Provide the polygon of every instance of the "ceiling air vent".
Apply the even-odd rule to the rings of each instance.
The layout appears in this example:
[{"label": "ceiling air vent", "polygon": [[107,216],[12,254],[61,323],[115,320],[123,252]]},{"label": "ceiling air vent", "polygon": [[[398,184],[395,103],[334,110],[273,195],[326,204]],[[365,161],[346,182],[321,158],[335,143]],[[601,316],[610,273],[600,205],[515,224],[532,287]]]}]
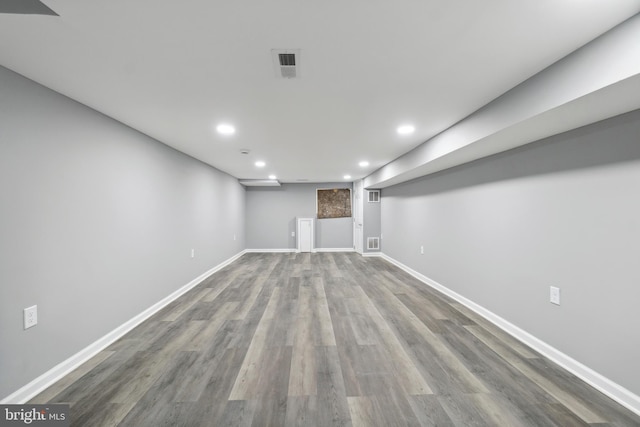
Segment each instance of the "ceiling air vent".
[{"label": "ceiling air vent", "polygon": [[294,78],[300,78],[300,49],[272,49],[272,55],[275,69],[276,77],[289,79]]}]

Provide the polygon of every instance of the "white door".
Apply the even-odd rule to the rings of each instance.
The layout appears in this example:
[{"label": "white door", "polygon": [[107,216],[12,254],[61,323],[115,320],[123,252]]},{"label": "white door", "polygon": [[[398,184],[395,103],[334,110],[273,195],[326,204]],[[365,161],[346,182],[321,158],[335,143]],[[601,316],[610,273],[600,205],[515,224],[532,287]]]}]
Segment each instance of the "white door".
[{"label": "white door", "polygon": [[312,252],[313,246],[313,219],[309,218],[299,218],[298,221],[298,252]]}]

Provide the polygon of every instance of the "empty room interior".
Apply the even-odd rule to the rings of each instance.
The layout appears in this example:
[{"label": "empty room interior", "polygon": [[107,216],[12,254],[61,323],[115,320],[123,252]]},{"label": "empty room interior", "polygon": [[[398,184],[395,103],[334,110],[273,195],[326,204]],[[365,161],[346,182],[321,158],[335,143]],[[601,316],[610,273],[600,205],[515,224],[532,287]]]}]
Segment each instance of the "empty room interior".
[{"label": "empty room interior", "polygon": [[282,0],[271,2],[0,0],[0,404],[20,408],[60,405],[68,410],[68,426],[640,426],[640,90],[640,0],[479,1],[309,2]]}]

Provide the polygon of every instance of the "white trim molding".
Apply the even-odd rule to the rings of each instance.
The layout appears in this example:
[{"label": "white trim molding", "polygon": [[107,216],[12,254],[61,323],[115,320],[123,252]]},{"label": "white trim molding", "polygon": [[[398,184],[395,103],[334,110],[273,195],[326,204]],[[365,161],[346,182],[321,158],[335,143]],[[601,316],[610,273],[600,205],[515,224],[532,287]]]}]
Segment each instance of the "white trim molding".
[{"label": "white trim molding", "polygon": [[243,252],[248,253],[294,253],[298,252],[297,249],[293,248],[275,248],[277,249],[272,248],[270,249],[247,249]]},{"label": "white trim molding", "polygon": [[132,318],[67,359],[57,365],[0,401],[0,404],[24,404],[90,359],[166,306],[199,284],[213,274],[235,261],[248,251],[244,250],[207,271],[137,315]]},{"label": "white trim molding", "polygon": [[364,257],[383,257],[383,256],[382,252],[363,252],[361,255]]},{"label": "white trim molding", "polygon": [[[272,248],[270,249],[248,249],[244,251],[247,253],[299,253],[298,249],[292,248],[288,248],[282,249]],[[328,252],[355,252],[354,248],[314,248],[311,253]]]},{"label": "white trim molding", "polygon": [[431,287],[452,298],[483,317],[512,336],[548,358],[601,392],[636,414],[640,415],[640,397],[632,392],[541,340],[494,313],[446,287],[438,282],[427,277],[381,252],[381,257]]}]

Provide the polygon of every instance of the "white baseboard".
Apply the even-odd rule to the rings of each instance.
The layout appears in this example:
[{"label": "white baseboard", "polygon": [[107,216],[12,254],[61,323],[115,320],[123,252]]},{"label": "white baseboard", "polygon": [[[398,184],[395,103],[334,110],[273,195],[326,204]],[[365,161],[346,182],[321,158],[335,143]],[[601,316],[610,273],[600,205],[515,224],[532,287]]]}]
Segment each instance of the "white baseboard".
[{"label": "white baseboard", "polygon": [[364,257],[383,257],[383,254],[380,252],[365,252],[361,254]]},{"label": "white baseboard", "polygon": [[64,361],[49,370],[10,395],[1,400],[0,404],[24,404],[60,379],[74,370],[157,312],[196,286],[211,275],[230,264],[243,255],[247,251],[242,251],[209,270],[137,315]]},{"label": "white baseboard", "polygon": [[245,253],[294,253],[298,251],[296,249],[286,248],[283,249],[247,249],[246,248]]},{"label": "white baseboard", "polygon": [[633,412],[640,415],[640,397],[632,392],[581,363],[494,313],[468,299],[383,253],[381,257],[424,283],[450,297],[472,310],[520,341],[537,351],[612,399]]},{"label": "white baseboard", "polygon": [[[286,249],[248,249],[244,251],[247,253],[296,253],[299,251],[296,249],[284,248]],[[352,252],[356,251],[352,248],[314,248],[312,251],[313,253],[318,252]]]}]

